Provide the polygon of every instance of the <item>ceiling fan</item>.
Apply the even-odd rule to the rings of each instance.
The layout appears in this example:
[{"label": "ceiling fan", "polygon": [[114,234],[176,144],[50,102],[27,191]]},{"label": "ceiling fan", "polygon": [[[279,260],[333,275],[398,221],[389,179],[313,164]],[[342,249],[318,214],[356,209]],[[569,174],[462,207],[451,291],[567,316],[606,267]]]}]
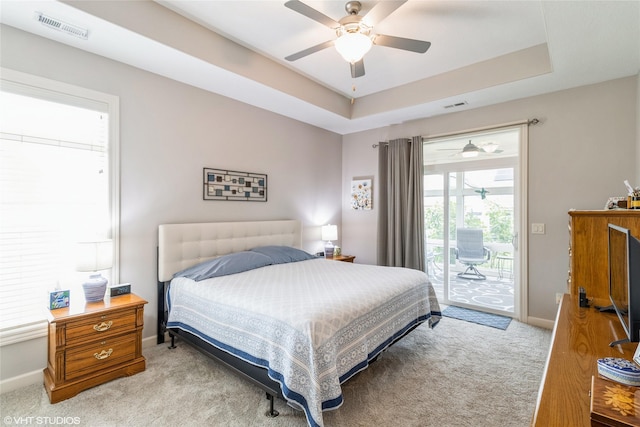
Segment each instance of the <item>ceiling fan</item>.
[{"label": "ceiling fan", "polygon": [[294,61],[334,45],[346,61],[350,63],[351,75],[354,79],[365,75],[363,57],[373,45],[383,46],[420,53],[424,53],[430,48],[430,42],[373,33],[374,27],[407,1],[380,1],[364,16],[358,15],[363,5],[358,1],[348,1],[345,5],[345,9],[348,15],[337,21],[329,17],[298,0],[290,0],[285,3],[286,7],[322,24],[336,31],[337,39],[324,42],[288,56],[284,58],[289,61]]},{"label": "ceiling fan", "polygon": [[459,152],[455,154],[460,154],[464,157],[475,157],[482,153],[501,153],[503,150],[498,149],[499,145],[494,142],[490,142],[486,144],[480,146],[473,144],[470,139],[469,142],[461,149],[438,149],[442,151],[454,150]]},{"label": "ceiling fan", "polygon": [[479,190],[475,190],[475,192],[480,194],[482,200],[486,199],[486,195],[490,192],[483,187]]}]

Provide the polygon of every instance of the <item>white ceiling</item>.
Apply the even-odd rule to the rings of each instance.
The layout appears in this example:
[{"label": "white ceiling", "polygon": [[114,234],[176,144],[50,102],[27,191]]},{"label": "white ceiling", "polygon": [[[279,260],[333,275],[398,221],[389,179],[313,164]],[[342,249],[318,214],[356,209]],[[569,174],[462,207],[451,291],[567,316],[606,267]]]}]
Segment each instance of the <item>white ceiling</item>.
[{"label": "white ceiling", "polygon": [[[419,118],[479,107],[496,103],[637,74],[640,70],[640,1],[467,1],[409,0],[373,29],[377,33],[429,41],[433,44],[424,55],[375,45],[364,59],[366,76],[355,79],[351,78],[348,65],[332,47],[293,62],[284,61],[285,56],[336,37],[332,30],[283,6],[286,1],[184,1],[180,0],[92,2],[22,1],[3,0],[0,4],[0,22],[91,52],[116,60],[342,134],[390,125]],[[33,19],[36,11],[89,30],[89,40],[82,40],[45,27]],[[337,21],[346,14],[343,1],[304,1],[310,6]],[[364,16],[378,1],[362,1]],[[467,104],[449,110],[445,106],[463,102]]]}]

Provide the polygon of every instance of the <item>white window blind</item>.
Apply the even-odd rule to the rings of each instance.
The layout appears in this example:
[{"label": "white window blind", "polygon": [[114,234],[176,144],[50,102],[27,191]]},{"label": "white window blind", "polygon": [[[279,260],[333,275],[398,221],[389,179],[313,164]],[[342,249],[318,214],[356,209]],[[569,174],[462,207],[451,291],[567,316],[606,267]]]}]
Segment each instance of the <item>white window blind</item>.
[{"label": "white window blind", "polygon": [[[91,238],[112,236],[109,151],[109,120],[107,104],[100,109],[95,101],[85,102],[88,108],[82,107],[83,100],[32,88],[3,84],[0,99],[0,338],[40,323],[44,320],[48,291],[58,286],[65,290],[80,284],[83,277],[75,271],[74,246],[75,242]],[[80,291],[80,295],[72,293],[72,298],[84,298]]]}]

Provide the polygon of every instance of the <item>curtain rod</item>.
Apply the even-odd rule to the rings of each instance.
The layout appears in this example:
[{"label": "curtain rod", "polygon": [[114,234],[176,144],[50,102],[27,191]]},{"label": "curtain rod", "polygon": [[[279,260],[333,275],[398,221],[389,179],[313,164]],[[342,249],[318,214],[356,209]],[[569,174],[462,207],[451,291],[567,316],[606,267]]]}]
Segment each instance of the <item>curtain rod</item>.
[{"label": "curtain rod", "polygon": [[432,135],[423,138],[429,139],[454,136],[461,135],[469,133],[487,131],[500,129],[520,125],[538,125],[541,121],[537,118],[527,120],[523,120],[496,125],[477,128],[456,132]]},{"label": "curtain rod", "polygon": [[[460,135],[475,132],[498,129],[525,124],[529,126],[534,125],[541,123],[541,122],[537,117],[532,119],[519,121],[507,123],[495,126],[491,126],[473,129],[464,131],[449,133],[435,135],[427,137],[422,137],[426,139],[446,137]],[[388,145],[388,141],[382,141],[377,144],[372,144],[372,148],[376,148],[380,145]]]}]

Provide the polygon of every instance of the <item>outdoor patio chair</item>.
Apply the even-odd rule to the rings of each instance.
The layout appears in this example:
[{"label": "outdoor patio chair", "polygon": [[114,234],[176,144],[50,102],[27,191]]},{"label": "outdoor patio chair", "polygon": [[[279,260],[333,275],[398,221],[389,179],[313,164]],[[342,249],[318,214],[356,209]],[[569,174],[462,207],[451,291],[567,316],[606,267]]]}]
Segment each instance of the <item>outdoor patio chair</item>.
[{"label": "outdoor patio chair", "polygon": [[460,278],[475,280],[485,280],[486,276],[479,272],[476,265],[482,264],[490,260],[491,253],[489,249],[484,246],[483,241],[483,232],[481,229],[461,228],[457,228],[457,246],[455,252],[457,261],[467,266],[466,270],[458,274]]}]

